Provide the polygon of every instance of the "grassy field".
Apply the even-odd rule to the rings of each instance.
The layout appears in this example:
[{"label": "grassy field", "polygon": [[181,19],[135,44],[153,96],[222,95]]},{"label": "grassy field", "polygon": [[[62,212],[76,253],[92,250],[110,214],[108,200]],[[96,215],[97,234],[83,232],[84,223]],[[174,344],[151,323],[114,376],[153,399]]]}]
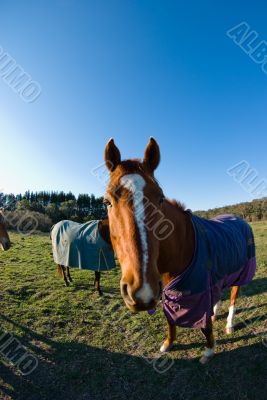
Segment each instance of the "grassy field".
[{"label": "grassy field", "polygon": [[198,361],[205,343],[200,331],[187,329],[178,329],[177,345],[171,353],[161,358],[158,350],[165,335],[165,319],[160,309],[152,317],[146,313],[132,314],[126,310],[120,297],[119,288],[120,269],[102,275],[103,298],[98,297],[93,288],[93,272],[72,270],[73,284],[66,288],[62,279],[56,277],[49,238],[45,235],[24,236],[16,234],[10,234],[14,245],[10,251],[0,253],[0,347],[2,334],[9,333],[25,347],[24,351],[38,359],[38,367],[28,375],[23,375],[20,368],[5,357],[0,358],[0,399],[51,400],[66,399],[85,400],[176,399],[190,400],[216,399],[239,400],[266,399],[267,346],[266,323],[267,301],[266,291],[267,285],[266,271],[267,261],[267,222],[253,223],[257,243],[258,271],[253,283],[243,289],[238,304],[236,333],[229,337],[224,333],[229,293],[225,294],[222,311],[215,325],[215,333],[218,345],[216,357],[206,366],[200,365]]}]

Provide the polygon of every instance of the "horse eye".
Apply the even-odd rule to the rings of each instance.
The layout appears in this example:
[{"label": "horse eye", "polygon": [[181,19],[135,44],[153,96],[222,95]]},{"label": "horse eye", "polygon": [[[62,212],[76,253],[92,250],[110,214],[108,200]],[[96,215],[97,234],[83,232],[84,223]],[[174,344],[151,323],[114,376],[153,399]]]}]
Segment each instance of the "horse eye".
[{"label": "horse eye", "polygon": [[164,195],[161,195],[160,200],[160,204],[162,204],[163,203],[165,199]]},{"label": "horse eye", "polygon": [[107,207],[111,207],[112,205],[110,201],[108,199],[104,198],[103,202]]}]

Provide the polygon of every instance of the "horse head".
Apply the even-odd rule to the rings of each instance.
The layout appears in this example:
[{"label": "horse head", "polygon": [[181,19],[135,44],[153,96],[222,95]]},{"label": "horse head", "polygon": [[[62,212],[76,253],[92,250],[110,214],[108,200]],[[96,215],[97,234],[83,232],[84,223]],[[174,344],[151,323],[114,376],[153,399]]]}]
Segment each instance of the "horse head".
[{"label": "horse head", "polygon": [[161,280],[157,265],[157,261],[159,253],[159,241],[151,227],[156,226],[161,214],[157,212],[162,206],[164,199],[162,190],[154,177],[154,172],[160,161],[160,152],[158,143],[151,137],[145,150],[143,160],[134,159],[122,161],[120,153],[112,138],[107,144],[105,150],[105,162],[110,174],[110,181],[103,201],[107,206],[111,241],[120,263],[122,272],[120,285],[122,296],[127,307],[134,312],[152,309],[157,303],[161,293]]}]

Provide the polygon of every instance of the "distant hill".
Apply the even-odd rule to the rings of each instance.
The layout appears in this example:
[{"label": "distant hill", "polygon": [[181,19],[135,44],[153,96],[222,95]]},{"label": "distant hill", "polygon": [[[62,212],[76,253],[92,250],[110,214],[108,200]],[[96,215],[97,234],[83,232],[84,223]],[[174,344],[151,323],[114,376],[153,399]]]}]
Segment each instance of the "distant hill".
[{"label": "distant hill", "polygon": [[255,199],[250,202],[245,202],[212,209],[206,211],[200,210],[193,213],[197,215],[206,218],[211,218],[221,214],[233,214],[241,217],[249,222],[252,222],[262,220],[267,220],[267,197],[259,199]]}]

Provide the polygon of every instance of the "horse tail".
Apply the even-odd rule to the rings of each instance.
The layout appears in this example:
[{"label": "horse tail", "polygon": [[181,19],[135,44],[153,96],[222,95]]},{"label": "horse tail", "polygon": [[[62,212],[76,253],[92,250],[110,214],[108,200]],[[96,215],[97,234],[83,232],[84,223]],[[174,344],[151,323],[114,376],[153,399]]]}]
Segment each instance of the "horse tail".
[{"label": "horse tail", "polygon": [[61,277],[64,277],[63,271],[61,265],[58,264],[57,267],[57,275]]}]

